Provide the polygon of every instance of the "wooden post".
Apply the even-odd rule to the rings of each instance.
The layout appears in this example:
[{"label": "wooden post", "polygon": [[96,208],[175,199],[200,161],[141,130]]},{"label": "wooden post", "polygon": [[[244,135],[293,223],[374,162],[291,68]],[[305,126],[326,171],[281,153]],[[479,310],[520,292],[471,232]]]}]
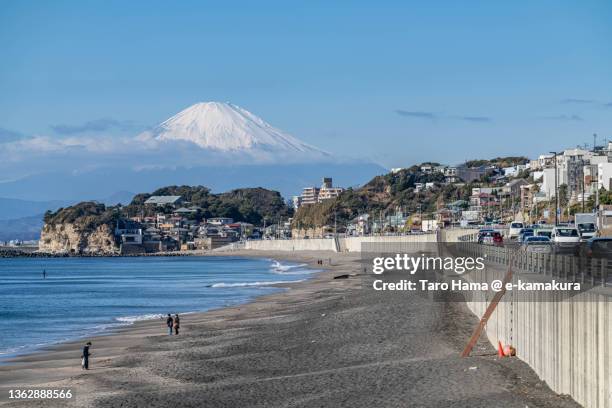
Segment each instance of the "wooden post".
[{"label": "wooden post", "polygon": [[468,357],[481,335],[482,331],[486,325],[490,317],[496,308],[506,291],[506,284],[512,280],[513,273],[510,265],[503,281],[501,290],[496,293],[493,298],[482,317],[479,323],[475,329],[468,343],[465,348],[461,354],[461,357]]}]

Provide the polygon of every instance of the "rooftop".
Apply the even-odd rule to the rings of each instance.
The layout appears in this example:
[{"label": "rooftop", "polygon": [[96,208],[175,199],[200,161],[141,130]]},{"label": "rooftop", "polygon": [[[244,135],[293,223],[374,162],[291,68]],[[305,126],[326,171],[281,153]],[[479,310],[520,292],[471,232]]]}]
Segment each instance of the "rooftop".
[{"label": "rooftop", "polygon": [[144,204],[152,204],[161,205],[170,204],[174,204],[180,200],[182,196],[152,196],[146,200]]}]

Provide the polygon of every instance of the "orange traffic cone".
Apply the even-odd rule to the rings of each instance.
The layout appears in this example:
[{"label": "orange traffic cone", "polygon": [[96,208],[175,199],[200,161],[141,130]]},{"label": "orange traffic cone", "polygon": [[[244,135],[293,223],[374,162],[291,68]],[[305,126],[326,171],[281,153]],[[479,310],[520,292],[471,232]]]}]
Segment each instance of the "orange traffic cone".
[{"label": "orange traffic cone", "polygon": [[501,341],[498,340],[498,357],[502,358],[506,356],[505,355],[503,347]]}]

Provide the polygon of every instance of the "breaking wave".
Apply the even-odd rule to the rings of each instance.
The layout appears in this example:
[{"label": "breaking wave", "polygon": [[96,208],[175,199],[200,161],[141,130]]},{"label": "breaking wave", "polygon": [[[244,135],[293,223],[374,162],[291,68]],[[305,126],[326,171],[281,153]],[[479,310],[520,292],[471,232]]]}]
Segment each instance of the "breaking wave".
[{"label": "breaking wave", "polygon": [[164,316],[161,314],[142,314],[144,315],[124,316],[115,318],[116,321],[121,323],[130,324],[138,321],[149,320],[160,319]]},{"label": "breaking wave", "polygon": [[210,285],[210,287],[215,288],[219,288],[242,287],[253,287],[270,286],[276,284],[282,284],[300,282],[304,280],[294,280],[292,281],[273,281],[251,282],[245,282],[227,283],[223,282],[217,283]]},{"label": "breaking wave", "polygon": [[274,260],[270,268],[270,272],[277,274],[292,275],[310,274],[314,270],[304,269],[308,267],[308,264],[304,263],[300,264],[282,264],[281,262]]}]

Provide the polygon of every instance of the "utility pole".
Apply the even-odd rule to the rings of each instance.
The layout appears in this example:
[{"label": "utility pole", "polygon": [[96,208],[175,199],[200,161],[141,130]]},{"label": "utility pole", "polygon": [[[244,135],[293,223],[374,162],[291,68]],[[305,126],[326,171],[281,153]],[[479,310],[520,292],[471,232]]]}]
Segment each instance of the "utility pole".
[{"label": "utility pole", "polygon": [[582,189],[582,211],[584,214],[585,210],[585,188],[584,177],[584,173],[582,176],[582,183],[581,181]]},{"label": "utility pole", "polygon": [[555,226],[558,225],[558,210],[559,206],[558,187],[558,177],[557,172],[558,174],[557,165],[557,152],[549,152],[554,155],[555,175]]},{"label": "utility pole", "polygon": [[337,237],[337,212],[335,209],[334,214],[334,236]]},{"label": "utility pole", "polygon": [[596,187],[596,191],[595,210],[596,218],[597,222],[597,226],[598,230],[600,230],[602,226],[600,220],[599,212],[600,214],[599,205],[599,184],[597,181]]}]

